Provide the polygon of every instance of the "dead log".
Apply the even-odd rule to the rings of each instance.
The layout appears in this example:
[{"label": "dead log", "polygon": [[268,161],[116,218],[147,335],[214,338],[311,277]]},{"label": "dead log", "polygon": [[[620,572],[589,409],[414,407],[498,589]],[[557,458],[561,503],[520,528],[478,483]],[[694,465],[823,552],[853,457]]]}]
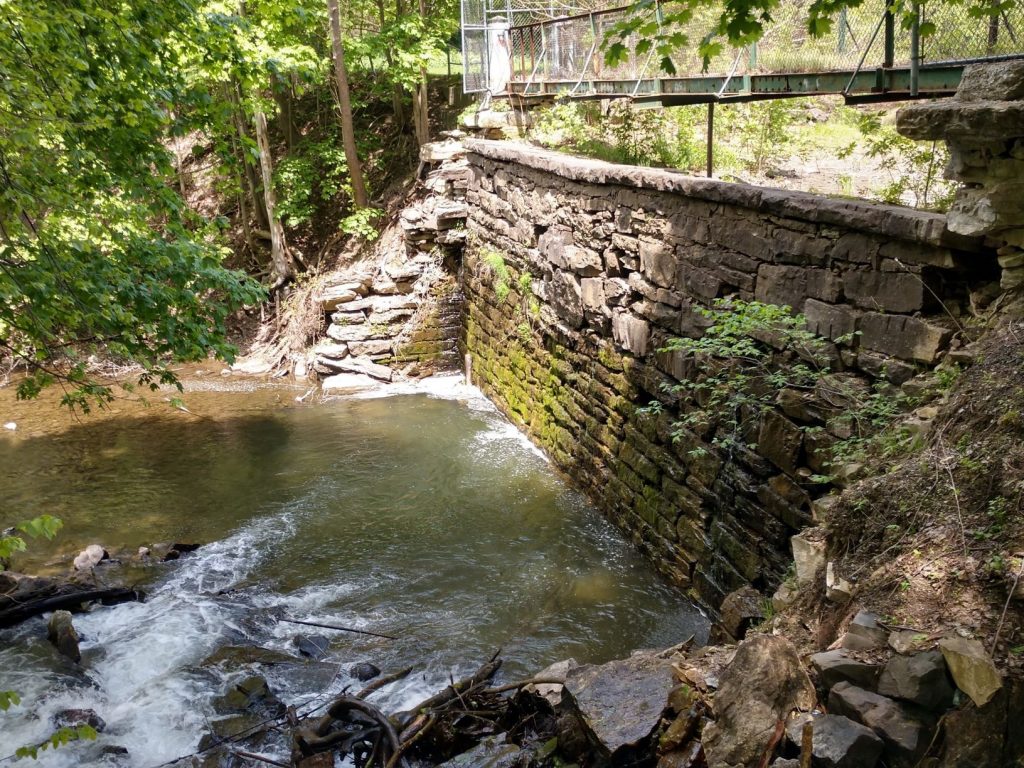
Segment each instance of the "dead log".
[{"label": "dead log", "polygon": [[64,594],[28,601],[4,610],[0,610],[0,628],[12,627],[32,617],[56,610],[71,610],[79,608],[86,603],[100,601],[104,605],[113,605],[130,601],[143,601],[146,597],[141,590],[120,587],[94,590],[80,590]]}]

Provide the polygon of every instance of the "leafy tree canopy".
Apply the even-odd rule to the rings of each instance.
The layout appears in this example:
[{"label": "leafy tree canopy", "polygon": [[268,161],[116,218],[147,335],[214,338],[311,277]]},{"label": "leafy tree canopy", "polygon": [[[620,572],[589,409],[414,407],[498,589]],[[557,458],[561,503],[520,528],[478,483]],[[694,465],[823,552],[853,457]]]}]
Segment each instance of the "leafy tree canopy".
[{"label": "leafy tree canopy", "polygon": [[[209,35],[210,19],[187,0],[6,0],[0,7],[0,349],[28,364],[31,374],[19,386],[19,396],[31,396],[56,379],[70,383],[64,402],[87,408],[91,400],[109,398],[109,390],[89,380],[83,356],[96,347],[144,366],[143,382],[174,381],[164,362],[202,359],[210,352],[230,360],[234,351],[226,341],[225,319],[236,307],[260,299],[260,287],[240,273],[223,268],[217,226],[192,216],[168,182],[173,167],[162,140],[175,131],[175,110],[203,95],[187,86],[188,53],[196,54]],[[58,369],[51,363],[62,355],[71,361],[70,368]]]},{"label": "leafy tree canopy", "polygon": [[[742,47],[758,41],[773,21],[773,14],[785,0],[660,0],[662,19],[660,26],[651,14],[659,0],[640,0],[631,6],[633,13],[616,27],[604,44],[605,60],[612,65],[620,63],[633,54],[643,55],[652,50],[657,54],[662,69],[669,74],[676,74],[671,55],[678,49],[695,44],[705,67],[727,47]],[[822,37],[832,32],[836,18],[842,10],[859,7],[865,0],[811,0],[806,9],[807,29],[813,37]],[[996,16],[1012,9],[1019,0],[933,0],[933,5],[962,7],[968,16],[977,19]],[[893,13],[906,29],[911,25],[916,4],[908,0],[892,0]],[[687,29],[709,30],[698,40],[691,40]],[[632,51],[627,43],[627,38],[634,34],[638,35],[638,42]],[[930,26],[922,25],[921,32],[925,36],[935,30]]]}]

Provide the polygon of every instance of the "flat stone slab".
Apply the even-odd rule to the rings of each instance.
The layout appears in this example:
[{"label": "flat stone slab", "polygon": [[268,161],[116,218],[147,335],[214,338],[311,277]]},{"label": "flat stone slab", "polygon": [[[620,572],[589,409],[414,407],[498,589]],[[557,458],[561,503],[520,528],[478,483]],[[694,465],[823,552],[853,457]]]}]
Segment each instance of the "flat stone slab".
[{"label": "flat stone slab", "polygon": [[634,745],[651,735],[658,724],[668,701],[669,695],[676,683],[671,665],[668,661],[647,655],[637,655],[626,659],[613,661],[603,665],[586,665],[572,669],[567,673],[564,691],[574,702],[581,719],[600,745],[610,754],[623,747]]},{"label": "flat stone slab", "polygon": [[326,393],[353,391],[374,388],[380,385],[378,381],[365,374],[357,373],[341,373],[336,375],[325,378],[321,383],[322,391]]}]

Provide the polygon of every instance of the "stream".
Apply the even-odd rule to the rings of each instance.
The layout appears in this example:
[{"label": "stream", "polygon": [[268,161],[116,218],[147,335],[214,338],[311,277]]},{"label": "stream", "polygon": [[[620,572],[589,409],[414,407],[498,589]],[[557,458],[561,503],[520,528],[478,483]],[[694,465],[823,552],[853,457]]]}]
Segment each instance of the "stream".
[{"label": "stream", "polygon": [[[75,616],[83,657],[80,666],[62,658],[47,641],[44,617],[0,633],[0,690],[17,690],[23,703],[0,715],[0,759],[51,734],[53,714],[67,708],[93,708],[107,723],[98,740],[41,753],[40,766],[106,765],[151,768],[195,751],[217,717],[212,702],[232,680],[252,670],[264,675],[280,698],[304,711],[347,687],[362,687],[347,672],[356,662],[371,662],[386,672],[414,664],[414,674],[374,695],[385,712],[409,706],[502,650],[504,680],[528,676],[559,659],[603,662],[642,647],[669,646],[693,635],[706,640],[707,621],[684,596],[666,586],[622,537],[479,392],[452,376],[324,402],[297,402],[305,389],[194,370],[186,374],[185,412],[157,392],[148,408],[127,400],[77,420],[55,405],[59,392],[28,403],[16,402],[11,386],[0,390],[0,423],[14,422],[16,429],[0,429],[0,529],[45,512],[62,518],[66,526],[53,542],[35,541],[15,560],[16,571],[67,573],[73,556],[91,542],[128,554],[157,542],[195,542],[204,546],[178,560],[151,566],[103,565],[95,571],[101,582],[139,583],[149,595],[145,602],[103,607]],[[317,662],[298,659],[294,640],[298,635],[328,637],[327,657]],[[285,623],[282,617],[368,629],[398,636],[394,641]],[[245,647],[256,645],[296,657],[283,663],[246,666]],[[128,754],[104,754],[115,744]]]}]

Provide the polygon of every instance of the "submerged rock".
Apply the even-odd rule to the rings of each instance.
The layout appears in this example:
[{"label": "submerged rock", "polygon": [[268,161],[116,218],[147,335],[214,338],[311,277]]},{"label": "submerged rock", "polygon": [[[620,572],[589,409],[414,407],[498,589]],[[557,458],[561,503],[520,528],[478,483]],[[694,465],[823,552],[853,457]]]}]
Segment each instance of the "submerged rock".
[{"label": "submerged rock", "polygon": [[89,726],[99,733],[103,732],[107,726],[105,722],[93,709],[65,709],[54,714],[51,719],[52,725],[56,728],[77,728],[83,726]]},{"label": "submerged rock", "polygon": [[792,711],[810,711],[816,700],[814,688],[793,645],[781,636],[755,635],[740,644],[732,661],[722,674],[719,688],[712,702],[717,720],[705,727],[702,738],[709,768],[725,768],[738,765],[757,765],[773,739],[778,724]]},{"label": "submerged rock", "polygon": [[361,681],[367,681],[380,675],[381,671],[378,667],[371,663],[367,662],[360,662],[349,668],[349,675],[354,678]]},{"label": "submerged rock", "polygon": [[77,663],[81,661],[81,654],[79,646],[80,639],[73,625],[71,612],[64,610],[60,610],[53,613],[48,623],[48,639],[57,649],[63,655]]},{"label": "submerged rock", "polygon": [[312,635],[310,636],[298,635],[294,637],[292,642],[301,656],[317,660],[324,658],[327,654],[330,643],[329,639],[322,635]]},{"label": "submerged rock", "polygon": [[91,544],[84,550],[75,557],[73,562],[75,570],[87,570],[98,565],[101,561],[109,559],[109,555],[105,549],[99,544]]},{"label": "submerged rock", "polygon": [[214,700],[213,705],[215,711],[221,714],[241,712],[261,706],[265,706],[276,710],[284,707],[272,691],[264,677],[260,675],[250,675],[229,686],[225,693],[220,697]]}]

